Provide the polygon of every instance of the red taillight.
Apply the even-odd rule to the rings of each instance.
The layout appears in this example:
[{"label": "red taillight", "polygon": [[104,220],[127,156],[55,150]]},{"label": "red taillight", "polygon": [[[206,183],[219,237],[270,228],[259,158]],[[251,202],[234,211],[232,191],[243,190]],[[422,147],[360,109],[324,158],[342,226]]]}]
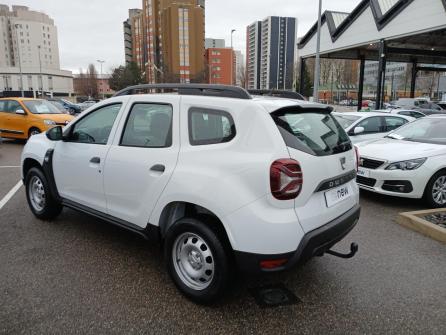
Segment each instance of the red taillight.
[{"label": "red taillight", "polygon": [[356,160],[356,171],[360,170],[359,169],[360,158],[359,153],[359,149],[355,146],[354,145],[355,150]]},{"label": "red taillight", "polygon": [[273,260],[264,260],[260,262],[260,265],[261,269],[268,270],[270,270],[281,267],[287,262],[287,259],[277,259]]},{"label": "red taillight", "polygon": [[288,200],[296,198],[299,194],[302,188],[303,180],[303,176],[301,168],[298,162],[294,160],[290,159],[280,159],[272,163],[270,170],[270,183],[271,191],[274,197],[279,200]]}]

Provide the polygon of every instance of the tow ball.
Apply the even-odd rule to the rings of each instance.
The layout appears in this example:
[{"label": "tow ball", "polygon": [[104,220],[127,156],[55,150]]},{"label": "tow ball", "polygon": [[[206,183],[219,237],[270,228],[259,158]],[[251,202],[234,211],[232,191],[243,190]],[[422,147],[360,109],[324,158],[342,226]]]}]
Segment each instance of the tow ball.
[{"label": "tow ball", "polygon": [[358,251],[359,248],[357,243],[352,243],[350,247],[350,253],[346,254],[341,253],[331,250],[327,250],[326,253],[337,257],[346,259],[353,258]]}]

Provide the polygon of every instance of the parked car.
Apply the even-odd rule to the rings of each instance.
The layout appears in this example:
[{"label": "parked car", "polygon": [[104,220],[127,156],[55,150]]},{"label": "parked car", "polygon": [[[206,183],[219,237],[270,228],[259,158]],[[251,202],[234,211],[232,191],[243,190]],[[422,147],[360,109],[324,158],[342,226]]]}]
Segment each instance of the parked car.
[{"label": "parked car", "polygon": [[413,110],[421,112],[426,115],[441,114],[446,113],[440,106],[434,103],[429,101],[425,98],[417,98],[413,99],[407,98],[403,98],[396,101],[395,103],[399,108]]},{"label": "parked car", "polygon": [[72,115],[78,114],[82,112],[82,110],[80,106],[69,101],[65,99],[51,98],[50,97],[49,101],[54,101],[58,102]]},{"label": "parked car", "polygon": [[404,126],[388,135],[383,139],[358,144],[361,156],[357,180],[360,187],[373,192],[394,196],[419,199],[424,198],[428,205],[433,208],[446,207],[446,117],[440,116],[430,116],[416,121]]},{"label": "parked car", "polygon": [[79,107],[80,105],[82,111],[86,110],[87,109],[96,104],[96,101],[85,101],[79,104]]},{"label": "parked car", "polygon": [[415,118],[402,115],[383,115],[383,113],[373,112],[350,112],[344,113],[334,112],[333,115],[340,124],[345,130],[353,143],[357,143],[365,141],[384,137],[390,132],[415,119]]},{"label": "parked car", "polygon": [[372,112],[376,112],[383,113],[394,114],[403,115],[412,117],[416,119],[421,118],[426,116],[425,114],[419,111],[410,110],[402,109],[384,109],[382,110],[376,110]]},{"label": "parked car", "polygon": [[72,116],[61,112],[53,105],[46,100],[25,98],[4,98],[0,100],[0,130],[3,138],[25,139],[45,131],[57,125],[64,126],[72,120]]},{"label": "parked car", "polygon": [[[272,272],[288,269],[314,256],[326,253],[354,227],[359,217],[359,191],[355,180],[357,159],[355,150],[345,132],[331,115],[331,107],[302,101],[268,97],[253,98],[243,88],[198,84],[166,84],[162,85],[140,85],[118,93],[116,97],[100,102],[64,128],[56,127],[45,135],[35,136],[25,145],[22,156],[22,171],[29,205],[36,218],[51,220],[60,214],[63,206],[82,211],[134,232],[148,239],[162,240],[170,277],[182,293],[198,303],[208,303],[217,299],[224,293],[234,271],[233,264],[243,271],[253,273]],[[127,95],[146,88],[178,89],[178,94],[149,94]],[[355,255],[356,249],[353,244],[349,256]]]}]

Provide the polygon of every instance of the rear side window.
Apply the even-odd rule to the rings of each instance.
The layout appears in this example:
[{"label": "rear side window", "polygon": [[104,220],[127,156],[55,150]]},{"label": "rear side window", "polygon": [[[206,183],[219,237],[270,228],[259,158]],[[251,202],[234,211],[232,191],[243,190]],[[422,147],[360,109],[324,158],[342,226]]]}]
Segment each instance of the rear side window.
[{"label": "rear side window", "polygon": [[191,145],[204,145],[224,143],[231,141],[236,136],[236,128],[232,116],[228,113],[224,111],[199,108],[191,108],[188,115],[189,121],[189,137]]},{"label": "rear side window", "polygon": [[136,103],[138,104],[133,105],[128,118],[121,141],[121,146],[127,146],[149,148],[161,148],[170,147],[172,144],[172,106],[163,104]]},{"label": "rear side window", "polygon": [[325,156],[345,152],[352,149],[352,145],[350,139],[343,129],[332,115],[325,112],[318,112],[318,110],[301,112],[301,111],[295,111],[291,108],[287,108],[272,113],[271,116],[279,129],[287,146],[317,156]]}]

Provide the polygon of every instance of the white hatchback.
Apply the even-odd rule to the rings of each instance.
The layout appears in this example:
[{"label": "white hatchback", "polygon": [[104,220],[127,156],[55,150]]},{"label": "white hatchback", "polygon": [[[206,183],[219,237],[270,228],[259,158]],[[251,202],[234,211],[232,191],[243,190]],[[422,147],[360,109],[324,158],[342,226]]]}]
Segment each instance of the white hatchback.
[{"label": "white hatchback", "polygon": [[378,112],[350,112],[344,113],[334,112],[332,114],[349,135],[352,142],[355,143],[381,138],[385,136],[392,131],[402,126],[407,123],[415,120],[415,118],[403,115],[388,115]]},{"label": "white hatchback", "polygon": [[430,207],[446,207],[446,117],[438,116],[420,119],[403,127],[388,135],[383,139],[361,143],[358,146],[360,153],[360,167],[358,173],[357,182],[362,189],[393,196],[412,198],[424,198]]}]

